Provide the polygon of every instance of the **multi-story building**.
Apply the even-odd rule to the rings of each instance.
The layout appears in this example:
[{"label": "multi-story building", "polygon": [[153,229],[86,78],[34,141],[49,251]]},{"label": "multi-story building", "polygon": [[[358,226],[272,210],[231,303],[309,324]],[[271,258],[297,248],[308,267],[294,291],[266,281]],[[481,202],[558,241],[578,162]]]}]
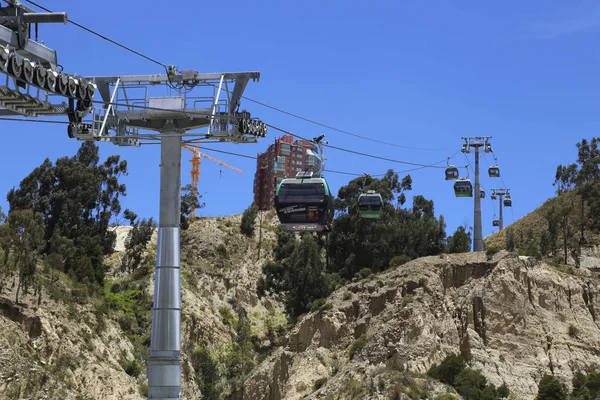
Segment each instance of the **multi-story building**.
[{"label": "multi-story building", "polygon": [[257,167],[254,179],[254,203],[262,210],[270,210],[274,205],[274,198],[277,187],[282,180],[287,177],[295,177],[298,172],[303,171],[310,171],[317,172],[321,165],[321,160],[318,153],[317,146],[313,143],[303,140],[294,140],[292,135],[285,135],[275,140],[264,153],[259,153],[257,159]]}]

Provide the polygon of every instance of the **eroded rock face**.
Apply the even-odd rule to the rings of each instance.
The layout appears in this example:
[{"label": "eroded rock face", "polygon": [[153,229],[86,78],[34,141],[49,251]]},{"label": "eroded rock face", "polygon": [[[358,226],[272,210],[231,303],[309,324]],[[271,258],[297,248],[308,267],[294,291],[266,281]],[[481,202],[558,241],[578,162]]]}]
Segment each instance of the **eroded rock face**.
[{"label": "eroded rock face", "polygon": [[[340,289],[327,300],[333,304],[333,309],[307,315],[288,336],[288,347],[265,361],[243,386],[252,399],[274,399],[325,398],[328,394],[339,393],[349,372],[369,380],[368,370],[389,363],[393,359],[399,369],[425,374],[432,364],[438,363],[449,354],[462,354],[474,369],[478,369],[496,386],[506,383],[514,395],[526,399],[533,399],[537,393],[537,385],[544,373],[552,373],[569,386],[576,370],[600,364],[600,332],[597,320],[599,309],[599,281],[595,278],[574,276],[562,273],[546,264],[507,253],[498,254],[493,260],[487,261],[483,253],[429,257],[416,260],[398,268]],[[358,349],[351,360],[344,354],[349,346],[360,337],[367,339],[363,347]],[[327,383],[315,392],[314,383],[320,378],[328,378]],[[352,298],[344,300],[344,292],[353,292]]]}]

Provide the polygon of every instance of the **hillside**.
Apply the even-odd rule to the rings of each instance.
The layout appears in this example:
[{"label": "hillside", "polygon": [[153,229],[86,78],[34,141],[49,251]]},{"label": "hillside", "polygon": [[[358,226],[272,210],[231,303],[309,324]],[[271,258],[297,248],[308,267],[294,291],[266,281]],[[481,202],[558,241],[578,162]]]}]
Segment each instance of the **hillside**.
[{"label": "hillside", "polygon": [[[147,385],[145,362],[149,342],[151,301],[153,292],[155,243],[150,244],[145,265],[130,274],[121,272],[119,266],[120,253],[113,254],[108,261],[111,266],[106,278],[105,293],[88,296],[65,275],[57,273],[54,281],[42,289],[41,303],[32,291],[20,298],[21,305],[14,305],[15,288],[10,281],[4,283],[5,289],[0,294],[0,385],[0,399],[143,399]],[[246,310],[252,323],[253,336],[260,342],[267,340],[262,322],[269,316],[281,316],[277,302],[266,298],[260,301],[256,295],[256,285],[262,261],[257,261],[258,234],[252,239],[239,234],[240,215],[230,217],[198,219],[182,236],[182,287],[183,395],[187,398],[200,398],[195,359],[199,345],[217,354],[225,354],[235,334],[232,323],[236,316],[231,304],[239,304]],[[263,255],[273,247],[273,215],[266,214],[263,233]],[[128,231],[127,226],[117,231]]]},{"label": "hillside", "polygon": [[[530,234],[538,248],[542,240],[542,236],[544,232],[548,233],[549,227],[547,216],[551,209],[559,209],[565,204],[574,204],[573,210],[570,216],[568,237],[569,245],[568,264],[572,266],[577,265],[571,252],[577,245],[579,237],[580,207],[580,197],[573,191],[549,199],[536,209],[509,225],[505,225],[504,229],[484,238],[484,248],[494,247],[501,249],[506,249],[508,232],[512,231],[517,249],[525,247]],[[587,228],[584,230],[585,242],[581,244],[580,266],[595,269],[600,268],[600,234]],[[559,226],[558,233],[556,254],[552,257],[554,261],[560,262],[564,256],[562,231]],[[541,256],[550,259],[550,252]],[[586,218],[588,218],[589,206],[586,210]]]},{"label": "hillside", "polygon": [[[342,286],[332,293],[318,309],[301,316],[296,324],[288,328],[281,301],[271,296],[258,298],[256,285],[264,259],[272,257],[275,246],[277,218],[268,212],[264,219],[262,260],[257,260],[258,233],[251,239],[239,234],[241,216],[197,219],[182,235],[182,282],[183,398],[220,398],[217,392],[230,399],[388,399],[393,395],[400,399],[456,393],[455,389],[426,375],[427,370],[451,354],[462,354],[473,369],[481,371],[489,382],[499,387],[504,381],[515,398],[534,399],[542,374],[552,372],[567,385],[577,370],[600,365],[600,345],[597,318],[599,287],[595,274],[583,268],[569,275],[546,263],[502,251],[488,261],[483,253],[457,254],[425,257]],[[21,298],[21,305],[14,305],[15,287],[7,280],[0,298],[0,399],[143,399],[147,389],[146,364],[154,273],[155,242],[150,243],[143,265],[133,272],[120,271],[120,251],[109,257],[104,292],[87,295],[80,284],[75,284],[65,275],[55,271],[39,295],[31,291]],[[119,242],[129,228],[117,228]],[[207,387],[216,389],[206,397],[199,393]],[[246,331],[242,330],[244,314],[249,318]]]},{"label": "hillside", "polygon": [[339,289],[327,299],[327,306],[304,317],[287,337],[287,344],[259,366],[238,393],[231,399],[388,399],[394,389],[404,394],[402,398],[420,398],[419,393],[443,393],[451,390],[424,377],[428,369],[449,354],[461,354],[494,385],[506,384],[515,398],[533,399],[537,393],[537,386],[543,374],[551,373],[569,385],[575,371],[600,364],[599,326],[597,320],[599,286],[596,278],[565,274],[544,263],[502,251],[489,261],[480,253],[425,257]]}]

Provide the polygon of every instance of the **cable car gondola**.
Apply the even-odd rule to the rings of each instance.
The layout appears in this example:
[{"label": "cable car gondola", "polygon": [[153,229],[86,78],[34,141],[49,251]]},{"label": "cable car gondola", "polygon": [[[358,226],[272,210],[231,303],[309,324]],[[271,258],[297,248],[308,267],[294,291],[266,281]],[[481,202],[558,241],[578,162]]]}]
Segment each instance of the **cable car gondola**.
[{"label": "cable car gondola", "polygon": [[459,176],[459,172],[457,167],[452,165],[451,165],[447,167],[445,171],[445,180],[457,180]]},{"label": "cable car gondola", "polygon": [[493,165],[488,168],[488,171],[489,177],[500,177],[500,171],[498,166],[497,165]]},{"label": "cable car gondola", "polygon": [[510,196],[507,195],[505,199],[503,201],[504,206],[507,207],[511,207],[512,205],[512,201],[510,197]]},{"label": "cable car gondola", "polygon": [[454,189],[456,197],[472,197],[473,195],[473,188],[470,179],[466,178],[462,178],[457,180],[454,185]]},{"label": "cable car gondola", "polygon": [[480,189],[480,197],[481,199],[485,199],[486,195],[484,190],[482,189]]},{"label": "cable car gondola", "polygon": [[368,190],[366,194],[364,193],[359,195],[358,202],[358,210],[360,218],[379,218],[382,211],[383,205],[383,200],[381,195],[372,190]]},{"label": "cable car gondola", "polygon": [[324,177],[313,178],[313,172],[299,172],[295,178],[286,178],[279,185],[277,189],[274,201],[277,214],[280,221],[288,231],[317,232],[328,231],[334,215],[333,197],[326,181]]},{"label": "cable car gondola", "polygon": [[494,219],[492,224],[494,228],[495,227],[499,227],[499,221],[498,219]]}]

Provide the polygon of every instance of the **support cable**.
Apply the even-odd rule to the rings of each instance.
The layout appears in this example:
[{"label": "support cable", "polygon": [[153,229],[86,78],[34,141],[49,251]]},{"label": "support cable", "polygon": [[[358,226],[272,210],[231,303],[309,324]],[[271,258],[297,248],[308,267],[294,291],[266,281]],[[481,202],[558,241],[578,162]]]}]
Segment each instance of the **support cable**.
[{"label": "support cable", "polygon": [[[423,151],[435,151],[446,150],[439,148],[426,148],[406,146],[379,140],[340,129],[299,115],[268,104],[251,98],[243,95],[242,94],[241,98],[281,113],[327,129],[362,139],[399,148]],[[163,67],[168,74],[168,69],[166,64],[159,61],[103,35],[83,25],[69,19],[68,22],[86,31],[139,56],[145,59]],[[169,79],[169,86],[175,90],[181,90],[187,86],[186,93],[195,87],[195,84],[180,83],[175,86]],[[23,0],[47,12],[53,12],[46,8],[31,0]],[[209,84],[209,85],[217,87],[217,85]]]}]

